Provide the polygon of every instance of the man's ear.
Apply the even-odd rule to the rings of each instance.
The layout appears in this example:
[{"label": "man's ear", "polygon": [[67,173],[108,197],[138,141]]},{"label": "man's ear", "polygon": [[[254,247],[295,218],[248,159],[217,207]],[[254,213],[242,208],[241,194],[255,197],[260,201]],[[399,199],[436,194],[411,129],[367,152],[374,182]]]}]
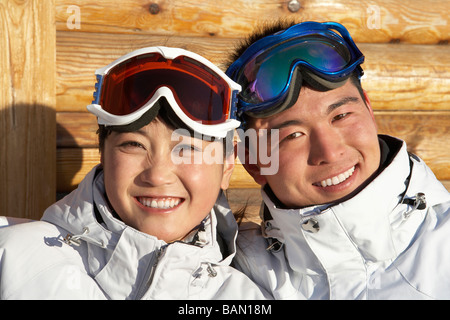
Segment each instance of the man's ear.
[{"label": "man's ear", "polygon": [[253,178],[255,182],[262,186],[264,186],[267,182],[264,176],[262,175],[261,175],[259,166],[256,164],[243,163],[243,165],[246,170]]},{"label": "man's ear", "polygon": [[369,97],[366,91],[364,90],[363,90],[365,101],[367,107],[372,118],[376,125],[376,123],[375,118]]}]

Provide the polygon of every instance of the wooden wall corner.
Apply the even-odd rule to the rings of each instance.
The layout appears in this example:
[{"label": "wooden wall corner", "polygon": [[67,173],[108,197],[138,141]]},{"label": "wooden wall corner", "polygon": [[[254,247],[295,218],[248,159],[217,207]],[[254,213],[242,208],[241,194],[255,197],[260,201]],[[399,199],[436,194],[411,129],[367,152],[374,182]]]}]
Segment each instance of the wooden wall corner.
[{"label": "wooden wall corner", "polygon": [[19,1],[5,0],[0,3],[0,121],[0,201],[0,215],[39,219],[46,208],[55,201],[56,187],[56,115],[55,111],[56,97],[56,50],[55,5],[53,0],[41,0]]}]

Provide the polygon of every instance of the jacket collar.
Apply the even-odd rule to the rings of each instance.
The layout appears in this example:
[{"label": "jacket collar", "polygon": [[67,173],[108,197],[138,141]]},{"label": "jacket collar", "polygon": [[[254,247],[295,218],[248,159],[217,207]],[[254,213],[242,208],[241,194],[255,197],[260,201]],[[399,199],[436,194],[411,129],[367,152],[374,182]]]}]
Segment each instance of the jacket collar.
[{"label": "jacket collar", "polygon": [[[391,163],[380,172],[366,187],[353,197],[337,204],[321,205],[298,209],[284,209],[277,206],[267,192],[262,192],[265,204],[273,219],[264,222],[263,233],[268,238],[275,238],[286,245],[287,257],[298,257],[300,247],[304,251],[308,244],[306,237],[308,232],[302,229],[302,224],[313,217],[320,218],[321,223],[327,223],[327,219],[335,219],[366,260],[373,261],[380,261],[392,259],[398,255],[405,247],[413,235],[410,231],[407,238],[403,233],[405,226],[402,214],[408,210],[408,205],[401,204],[402,199],[405,195],[406,189],[405,182],[411,174],[409,157],[407,152],[405,143],[399,143],[401,147],[396,149],[396,154]],[[423,216],[413,219],[415,225],[408,224],[407,230],[417,230],[418,225],[422,222]],[[304,261],[311,259],[309,254],[305,253]],[[333,231],[329,235],[329,241],[333,241]],[[319,229],[318,233],[326,231]]]},{"label": "jacket collar", "polygon": [[[63,229],[60,237],[66,239],[69,245],[85,243],[88,251],[86,265],[90,275],[93,276],[104,292],[112,298],[135,298],[139,293],[139,284],[146,282],[152,265],[157,261],[162,248],[170,248],[170,254],[165,254],[165,258],[185,261],[182,268],[192,268],[194,272],[199,265],[199,261],[222,265],[229,265],[236,252],[235,242],[238,228],[223,191],[219,196],[206,222],[202,237],[205,241],[203,247],[177,242],[169,245],[153,236],[138,231],[128,226],[114,216],[104,195],[104,188],[101,168],[97,166],[89,172],[77,189],[70,194],[47,209],[44,213],[42,220],[54,224]],[[166,264],[168,269],[178,267],[179,263]],[[94,202],[97,208],[97,218],[94,209]]]}]

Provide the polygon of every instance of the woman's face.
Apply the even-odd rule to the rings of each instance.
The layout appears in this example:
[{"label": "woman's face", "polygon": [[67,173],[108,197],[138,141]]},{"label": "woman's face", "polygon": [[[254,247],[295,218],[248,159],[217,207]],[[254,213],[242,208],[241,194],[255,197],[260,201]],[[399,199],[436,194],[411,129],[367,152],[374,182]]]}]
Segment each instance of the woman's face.
[{"label": "woman's face", "polygon": [[[180,136],[157,117],[151,123],[137,131],[124,133],[113,132],[106,138],[102,158],[105,187],[108,198],[112,206],[122,220],[128,225],[140,231],[154,236],[168,243],[182,239],[208,215],[216,201],[220,190],[228,187],[229,181],[234,165],[233,159],[224,162],[222,142],[211,142],[185,136]],[[210,153],[212,149],[221,153],[221,161],[203,161],[206,152]]]}]

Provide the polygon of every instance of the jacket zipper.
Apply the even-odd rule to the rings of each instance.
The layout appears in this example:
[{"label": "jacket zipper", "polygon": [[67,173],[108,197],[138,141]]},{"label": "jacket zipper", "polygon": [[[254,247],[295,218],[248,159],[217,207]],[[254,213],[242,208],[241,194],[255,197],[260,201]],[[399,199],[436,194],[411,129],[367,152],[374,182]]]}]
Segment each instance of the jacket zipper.
[{"label": "jacket zipper", "polygon": [[162,247],[157,251],[155,261],[150,268],[147,269],[148,270],[150,269],[150,271],[146,273],[148,274],[147,280],[142,283],[140,287],[136,296],[138,300],[141,300],[145,294],[146,294],[153,280],[156,269],[159,263],[162,258],[165,251],[166,246],[165,246],[163,247]]}]

